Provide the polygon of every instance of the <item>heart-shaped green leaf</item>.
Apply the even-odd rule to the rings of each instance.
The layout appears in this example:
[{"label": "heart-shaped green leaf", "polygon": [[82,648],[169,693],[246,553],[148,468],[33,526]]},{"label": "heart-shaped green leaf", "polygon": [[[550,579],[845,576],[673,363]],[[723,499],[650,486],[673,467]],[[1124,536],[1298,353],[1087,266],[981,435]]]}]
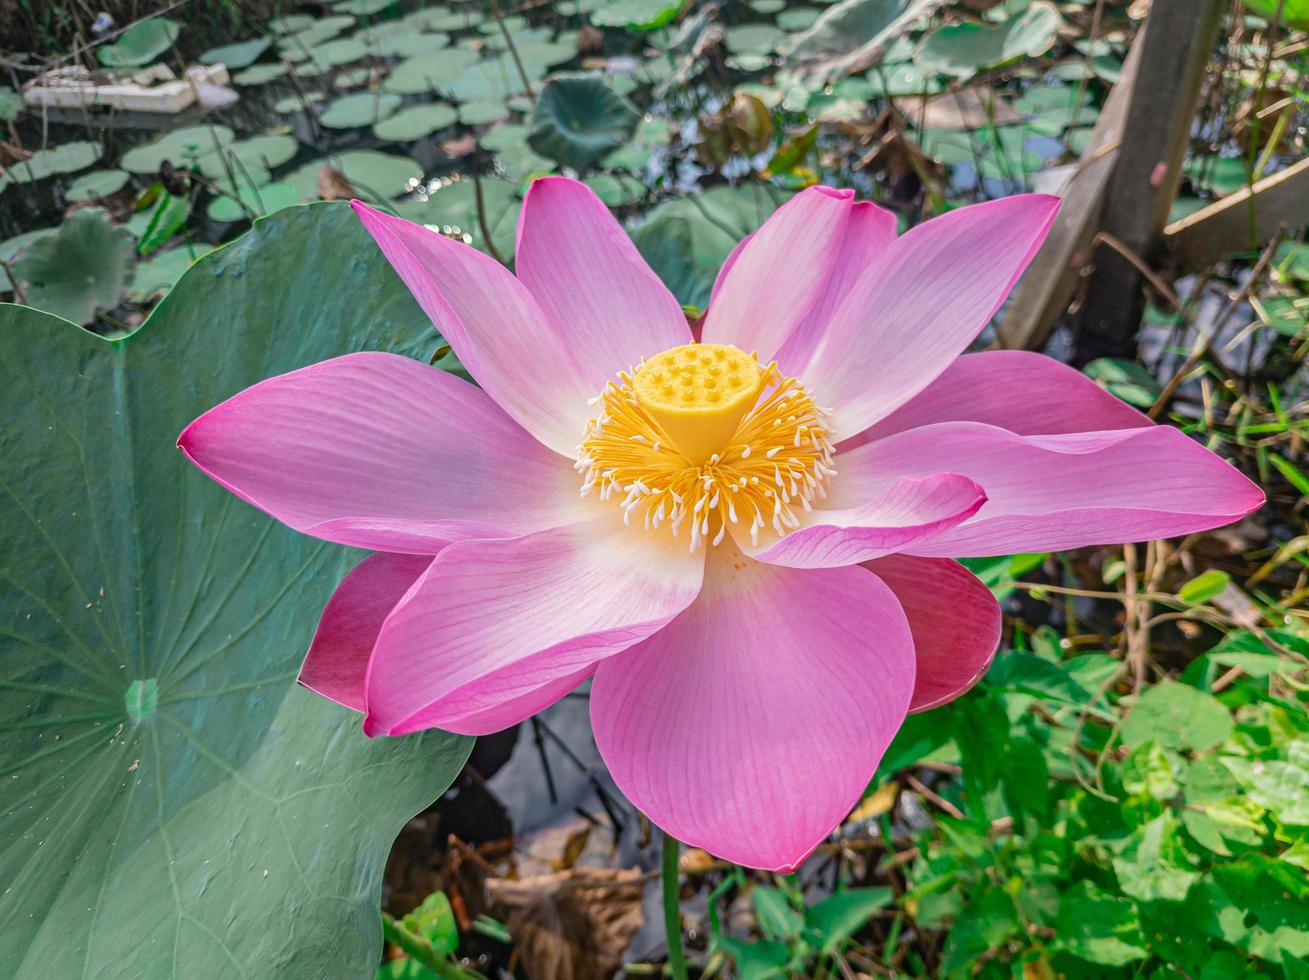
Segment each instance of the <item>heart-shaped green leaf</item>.
[{"label": "heart-shaped green leaf", "polygon": [[364,347],[427,358],[437,341],[431,326],[344,205],[328,204],[287,209],[193,266],[135,335],[111,342],[34,309],[0,306],[0,331],[17,341],[0,362],[0,409],[6,418],[0,467],[6,509],[0,530],[0,765],[5,793],[0,822],[0,942],[6,974],[50,976],[314,978],[370,976],[378,963],[382,935],[377,913],[382,868],[390,843],[406,820],[444,791],[466,757],[471,740],[438,733],[371,741],[360,734],[358,717],[295,686],[294,678],[320,609],[351,556],[281,527],[201,475],[173,448],[179,430],[200,412],[265,377]]}]

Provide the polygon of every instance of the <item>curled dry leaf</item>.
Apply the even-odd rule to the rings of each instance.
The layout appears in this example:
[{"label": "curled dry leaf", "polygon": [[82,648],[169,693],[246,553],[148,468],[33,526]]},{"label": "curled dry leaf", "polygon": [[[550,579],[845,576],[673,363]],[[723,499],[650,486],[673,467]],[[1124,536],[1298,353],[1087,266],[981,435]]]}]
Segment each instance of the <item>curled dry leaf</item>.
[{"label": "curled dry leaf", "polygon": [[575,868],[562,872],[517,880],[494,878],[485,882],[493,914],[506,923],[526,974],[533,980],[607,980],[621,967],[623,954],[642,922],[643,874],[639,869],[605,869]]},{"label": "curled dry leaf", "polygon": [[317,175],[317,188],[319,197],[325,200],[349,200],[360,196],[344,174],[344,173],[326,164],[319,171]]}]

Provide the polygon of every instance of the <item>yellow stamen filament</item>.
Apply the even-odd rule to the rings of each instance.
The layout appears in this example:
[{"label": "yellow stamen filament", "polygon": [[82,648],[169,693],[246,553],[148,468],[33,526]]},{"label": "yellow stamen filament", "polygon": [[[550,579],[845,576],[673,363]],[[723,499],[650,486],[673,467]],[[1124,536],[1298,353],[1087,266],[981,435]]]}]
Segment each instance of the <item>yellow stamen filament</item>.
[{"label": "yellow stamen filament", "polygon": [[727,346],[704,344],[673,348],[619,375],[619,383],[610,382],[599,397],[600,414],[590,422],[575,468],[583,475],[582,495],[597,493],[603,501],[620,497],[625,523],[638,516],[648,531],[667,526],[675,537],[687,523],[692,551],[705,542],[721,544],[730,523],[746,527],[754,544],[761,529],[770,526],[781,536],[801,524],[795,509],[810,510],[812,500],[824,497],[827,480],[834,474],[829,413],[817,405],[799,380],[782,375],[775,362],[761,368],[756,357]]}]

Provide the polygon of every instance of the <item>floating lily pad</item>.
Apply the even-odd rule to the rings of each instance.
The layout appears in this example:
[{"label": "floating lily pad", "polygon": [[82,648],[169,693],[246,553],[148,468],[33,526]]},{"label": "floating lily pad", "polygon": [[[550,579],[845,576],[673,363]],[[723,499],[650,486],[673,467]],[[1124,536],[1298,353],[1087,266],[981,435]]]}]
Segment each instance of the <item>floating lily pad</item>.
[{"label": "floating lily pad", "polygon": [[396,197],[410,190],[423,174],[421,166],[409,157],[369,150],[351,150],[337,155],[308,162],[280,179],[296,187],[303,199],[311,200],[318,197],[318,174],[324,166],[330,166],[342,172],[348,180],[361,190],[374,192],[385,197]]},{"label": "floating lily pad", "polygon": [[478,33],[487,36],[501,34],[503,30],[513,34],[527,27],[527,20],[520,14],[511,14],[499,18],[499,22],[494,18],[488,18],[479,22],[476,28]]},{"label": "floating lily pad", "polygon": [[788,32],[797,32],[809,28],[818,18],[822,12],[820,8],[812,7],[793,7],[779,11],[776,21],[778,27]]},{"label": "floating lily pad", "polygon": [[979,71],[1003,66],[1025,57],[1036,57],[1048,51],[1054,44],[1061,21],[1057,9],[1046,0],[1034,0],[1026,11],[1000,23],[992,25],[968,23],[939,27],[924,38],[914,58],[920,66],[952,76],[966,78]]},{"label": "floating lily pad", "polygon": [[235,140],[235,133],[227,126],[215,125],[211,126],[192,126],[170,131],[153,142],[136,147],[124,154],[119,162],[119,167],[133,173],[148,174],[156,173],[166,159],[180,166],[214,150],[216,146],[230,145]]},{"label": "floating lily pad", "polygon": [[461,10],[451,10],[439,8],[422,9],[409,14],[404,21],[420,30],[454,31],[468,29],[476,24],[477,18],[473,16],[473,7],[466,7]]},{"label": "floating lily pad", "polygon": [[77,172],[88,167],[101,158],[104,148],[99,142],[83,141],[75,141],[32,153],[31,157],[13,164],[7,171],[9,178],[19,184],[47,178],[54,175]]},{"label": "floating lily pad", "polygon": [[[454,81],[444,86],[443,91],[451,98],[457,101],[500,99],[525,92],[525,86],[517,65],[507,55],[497,58],[477,61],[464,70]],[[523,69],[529,80],[537,80],[547,73],[544,65],[525,63]]]},{"label": "floating lily pad", "polygon": [[879,65],[870,70],[866,77],[871,86],[870,93],[874,95],[905,96],[936,94],[944,90],[944,84],[935,72],[927,71],[912,62]]},{"label": "floating lily pad", "polygon": [[232,81],[239,86],[249,87],[262,85],[284,76],[288,73],[288,66],[280,62],[269,62],[271,63],[255,64],[231,76]]},{"label": "floating lily pad", "polygon": [[305,29],[314,23],[315,18],[310,15],[298,13],[274,17],[269,22],[269,29],[278,34],[291,34]]},{"label": "floating lily pad", "polygon": [[129,298],[136,302],[148,302],[168,292],[185,271],[198,259],[212,250],[210,246],[204,245],[193,246],[185,244],[171,250],[159,253],[149,260],[138,263],[128,289]]},{"label": "floating lily pad", "polygon": [[411,58],[431,54],[447,47],[451,41],[449,35],[444,33],[385,32],[387,33],[363,38],[368,47],[369,52],[385,57]]},{"label": "floating lily pad", "polygon": [[[369,741],[359,730],[359,717],[300,688],[293,681],[319,611],[354,554],[285,529],[204,477],[174,447],[177,433],[201,412],[264,378],[363,347],[425,358],[434,342],[430,324],[344,205],[282,211],[237,242],[201,259],[130,340],[111,342],[41,312],[12,306],[0,312],[0,334],[23,339],[0,362],[0,409],[7,421],[0,477],[10,490],[13,519],[0,526],[0,620],[6,624],[5,669],[0,686],[0,771],[5,772],[5,820],[0,838],[0,942],[8,975],[64,977],[90,973],[175,980],[237,976],[305,980],[372,975],[382,951],[377,906],[386,854],[400,827],[444,791],[466,757],[471,740],[438,733]],[[204,370],[179,369],[200,355]]]},{"label": "floating lily pad", "polygon": [[221,64],[232,70],[245,68],[253,63],[270,47],[272,42],[270,38],[257,38],[227,45],[208,50],[199,56],[199,60],[202,64],[211,65]]},{"label": "floating lily pad", "polygon": [[320,92],[310,92],[303,95],[298,93],[280,98],[273,106],[275,112],[283,115],[295,112],[305,111],[315,104],[323,102],[327,96]]},{"label": "floating lily pad", "polygon": [[79,177],[63,192],[65,200],[75,202],[97,200],[118,192],[129,181],[130,175],[125,171],[116,168],[89,172]]},{"label": "floating lily pad", "polygon": [[1100,113],[1099,107],[1092,105],[1071,106],[1049,107],[1041,110],[1031,118],[1028,125],[1032,131],[1055,138],[1071,127],[1092,125],[1098,118]]},{"label": "floating lily pad", "polygon": [[510,41],[522,57],[523,48],[535,45],[552,43],[552,33],[548,28],[540,27],[528,27],[509,32],[509,41],[498,29],[487,34],[484,46],[489,50],[507,51]]},{"label": "floating lily pad", "polygon": [[630,177],[622,177],[611,174],[599,174],[588,178],[584,181],[608,207],[617,207],[639,201],[645,196],[646,188],[640,181]]},{"label": "floating lily pad", "polygon": [[786,5],[786,0],[754,0],[749,4],[754,10],[761,14],[768,15],[775,14],[785,9]]},{"label": "floating lily pad", "polygon": [[517,47],[517,52],[525,67],[535,65],[549,68],[572,60],[578,55],[575,46],[557,42],[547,41],[526,42]]},{"label": "floating lily pad", "polygon": [[341,97],[330,103],[319,119],[322,126],[333,129],[346,129],[370,126],[394,113],[400,107],[402,100],[398,95],[383,93],[364,92]]},{"label": "floating lily pad", "polygon": [[479,60],[476,53],[460,48],[449,48],[409,59],[399,63],[382,84],[386,91],[401,94],[418,94],[431,93],[442,89],[459,78],[461,74]]},{"label": "floating lily pad", "polygon": [[101,64],[107,67],[134,67],[148,64],[165,51],[175,42],[180,33],[180,25],[166,17],[153,17],[132,24],[123,31],[113,43],[102,45],[98,50],[98,57]]},{"label": "floating lily pad", "polygon": [[406,108],[374,126],[374,134],[380,139],[398,142],[408,142],[420,139],[454,124],[460,116],[453,107],[438,102]]},{"label": "floating lily pad", "polygon": [[551,77],[542,89],[533,115],[529,142],[533,150],[563,165],[581,171],[630,140],[642,116],[628,100],[614,92],[596,74],[566,73]]},{"label": "floating lily pad", "polygon": [[88,209],[77,212],[67,219],[55,234],[43,237],[29,245],[12,264],[13,276],[24,284],[24,293],[28,305],[79,323],[89,323],[97,310],[117,306],[133,255],[133,241],[126,231],[112,225],[102,210]]},{"label": "floating lily pad", "polygon": [[11,262],[29,246],[33,243],[58,232],[60,226],[52,226],[23,233],[0,243],[0,292],[7,292],[12,290],[12,285],[3,265]]},{"label": "floating lily pad", "polygon": [[517,146],[525,145],[529,134],[528,127],[517,124],[507,124],[495,128],[483,134],[478,141],[485,148],[494,152],[498,152],[511,149]]},{"label": "floating lily pad", "polygon": [[0,121],[5,122],[15,120],[24,107],[24,102],[22,96],[9,86],[0,85]]},{"label": "floating lily pad", "polygon": [[327,41],[310,48],[310,62],[322,68],[329,68],[350,64],[368,56],[369,48],[363,41],[355,37],[350,37]]},{"label": "floating lily pad", "polygon": [[198,162],[202,173],[211,178],[224,177],[229,167],[236,169],[269,171],[291,160],[298,151],[299,145],[295,139],[286,135],[261,135],[237,141],[223,148],[222,152],[212,151],[199,157]]},{"label": "floating lily pad", "polygon": [[1074,105],[1086,105],[1093,101],[1093,94],[1083,87],[1072,85],[1038,85],[1029,89],[1018,99],[1013,102],[1014,108],[1025,114],[1036,114],[1047,109],[1065,109]]},{"label": "floating lily pad", "polygon": [[215,197],[207,207],[206,213],[212,220],[226,222],[245,220],[252,214],[259,216],[271,214],[281,209],[298,203],[301,199],[301,194],[295,186],[283,183],[274,183],[255,188],[244,188],[236,194],[237,200],[230,197]]},{"label": "floating lily pad", "polygon": [[393,6],[398,0],[345,0],[345,2],[335,4],[333,8],[337,11],[363,17],[367,17],[381,12]]},{"label": "floating lily pad", "polygon": [[[423,200],[412,199],[398,204],[396,210],[402,217],[438,228],[444,233],[462,236],[471,244],[485,250],[486,244],[477,211],[475,182],[465,178],[440,188]],[[513,185],[507,181],[483,178],[481,184],[486,224],[496,248],[502,258],[508,259],[512,256],[518,215],[522,207]]]},{"label": "floating lily pad", "polygon": [[458,114],[460,121],[466,125],[471,126],[484,125],[502,120],[509,115],[509,110],[503,102],[486,100],[488,101],[473,101],[464,103],[459,107]]},{"label": "floating lily pad", "polygon": [[772,25],[764,24],[747,24],[728,28],[725,34],[724,43],[729,50],[736,54],[750,54],[763,55],[780,50],[788,35],[784,31]]},{"label": "floating lily pad", "polygon": [[592,11],[591,22],[599,26],[630,29],[643,32],[655,30],[671,23],[681,10],[684,0],[612,0]]},{"label": "floating lily pad", "polygon": [[536,153],[525,142],[497,152],[496,159],[504,174],[511,179],[521,180],[531,175],[548,173],[555,169],[554,163]]}]

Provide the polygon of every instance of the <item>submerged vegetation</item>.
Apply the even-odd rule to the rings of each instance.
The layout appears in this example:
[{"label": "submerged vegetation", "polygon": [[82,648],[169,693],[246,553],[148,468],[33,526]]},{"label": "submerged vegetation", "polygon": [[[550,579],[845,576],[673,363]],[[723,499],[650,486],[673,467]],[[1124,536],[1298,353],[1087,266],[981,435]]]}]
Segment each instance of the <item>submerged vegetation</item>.
[{"label": "submerged vegetation", "polygon": [[[0,362],[0,883],[0,962],[39,976],[574,978],[665,975],[767,977],[1309,977],[1309,563],[1306,351],[1309,305],[1305,151],[1309,13],[1300,2],[814,0],[559,0],[522,4],[410,0],[110,5],[111,24],[94,27],[80,6],[0,0],[0,57],[0,324],[8,350]],[[536,176],[575,174],[603,200],[694,323],[735,246],[801,189],[822,182],[893,211],[902,230],[961,206],[1029,191],[1061,194],[1071,233],[1057,231],[978,345],[1040,349],[1072,364],[1115,397],[1217,452],[1267,492],[1267,504],[1232,526],[1172,540],[964,561],[1002,604],[1000,651],[976,687],[953,704],[909,716],[858,806],[793,875],[752,871],[693,848],[667,847],[605,772],[586,724],[586,687],[521,726],[477,740],[438,732],[368,741],[354,715],[294,685],[320,609],[358,555],[290,533],[196,474],[173,446],[194,417],[260,380],[350,352],[382,349],[468,375],[343,202],[356,198],[513,264],[524,194]],[[1193,98],[1169,102],[1185,73],[1157,82],[1168,43],[1143,44],[1147,26],[1182,10],[1213,30],[1165,40],[1199,45]],[[1180,116],[1176,157],[1154,163],[1129,108],[1147,78]],[[1128,157],[1167,200],[1146,239],[1133,239],[1134,191],[1108,177]],[[99,105],[116,85],[172,111]]]}]

